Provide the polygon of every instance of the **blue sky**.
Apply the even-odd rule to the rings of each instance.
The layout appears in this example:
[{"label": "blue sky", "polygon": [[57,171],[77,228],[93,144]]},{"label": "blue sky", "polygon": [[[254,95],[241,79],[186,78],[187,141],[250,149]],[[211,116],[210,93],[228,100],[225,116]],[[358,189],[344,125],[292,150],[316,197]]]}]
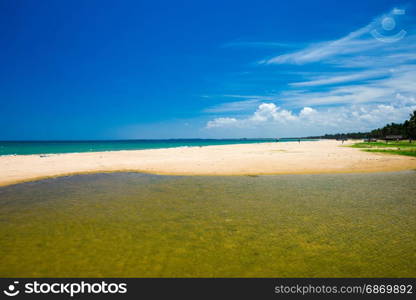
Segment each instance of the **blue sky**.
[{"label": "blue sky", "polygon": [[193,138],[277,137],[300,136],[373,129],[390,122],[402,122],[416,106],[416,35],[415,8],[410,2],[388,1],[105,1],[20,1],[0,0],[0,105],[0,140],[51,139]]}]

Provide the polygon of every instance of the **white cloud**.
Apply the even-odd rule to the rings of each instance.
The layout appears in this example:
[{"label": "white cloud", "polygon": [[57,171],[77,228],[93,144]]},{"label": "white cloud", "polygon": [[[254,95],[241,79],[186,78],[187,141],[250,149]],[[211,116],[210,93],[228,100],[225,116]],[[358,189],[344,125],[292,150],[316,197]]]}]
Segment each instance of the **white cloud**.
[{"label": "white cloud", "polygon": [[226,118],[217,118],[213,120],[207,122],[206,128],[225,127],[230,127],[237,126],[238,124],[238,120],[234,118],[224,117]]},{"label": "white cloud", "polygon": [[272,121],[283,122],[284,122],[296,119],[295,118],[290,111],[278,108],[274,103],[261,103],[258,108],[250,120],[254,122],[262,122],[272,120]]},{"label": "white cloud", "polygon": [[317,111],[314,109],[310,107],[305,107],[300,111],[299,116],[301,118],[308,118],[312,117],[317,114]]},{"label": "white cloud", "polygon": [[[394,122],[401,122],[408,117],[411,112],[416,109],[416,102],[414,98],[406,99],[407,104],[399,103],[353,105],[327,108],[323,109],[315,109],[311,107],[303,107],[297,115],[291,111],[280,108],[273,103],[262,103],[253,114],[242,118],[217,118],[208,122],[206,126],[207,129],[216,128],[228,129],[236,128],[259,129],[282,134],[285,136],[292,136],[296,134],[305,136],[308,135],[330,133],[344,131],[368,131],[383,126],[387,123]],[[260,136],[262,136],[262,131],[258,131]],[[397,97],[402,98],[403,96],[397,94]]]}]

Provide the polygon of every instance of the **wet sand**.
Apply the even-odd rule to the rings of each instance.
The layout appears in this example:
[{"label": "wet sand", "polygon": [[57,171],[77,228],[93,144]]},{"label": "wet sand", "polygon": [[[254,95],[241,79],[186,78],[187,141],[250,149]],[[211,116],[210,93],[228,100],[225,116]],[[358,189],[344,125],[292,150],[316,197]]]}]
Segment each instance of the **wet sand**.
[{"label": "wet sand", "polygon": [[396,155],[388,155],[364,152],[344,145],[337,141],[331,140],[308,142],[269,143],[194,147],[184,147],[163,149],[60,154],[40,155],[0,156],[0,186],[44,178],[73,174],[84,173],[127,171],[134,171],[146,173],[169,175],[251,175],[274,174],[304,174],[357,173],[397,171],[416,169],[416,158]]}]

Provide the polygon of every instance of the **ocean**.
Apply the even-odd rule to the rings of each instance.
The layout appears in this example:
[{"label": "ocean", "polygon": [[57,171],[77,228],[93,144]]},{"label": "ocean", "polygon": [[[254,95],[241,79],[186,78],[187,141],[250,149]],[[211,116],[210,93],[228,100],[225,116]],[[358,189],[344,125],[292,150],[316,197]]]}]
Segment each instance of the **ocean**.
[{"label": "ocean", "polygon": [[[275,142],[275,139],[166,139],[164,140],[117,140],[95,141],[0,141],[0,155],[19,155],[42,154],[70,153],[87,152],[117,151],[122,150],[136,150],[151,149],[168,148],[190,146],[230,145],[235,144],[245,144],[258,143]],[[279,142],[289,142],[298,141],[298,139],[280,139]],[[303,141],[313,141],[310,139],[303,139]]]}]

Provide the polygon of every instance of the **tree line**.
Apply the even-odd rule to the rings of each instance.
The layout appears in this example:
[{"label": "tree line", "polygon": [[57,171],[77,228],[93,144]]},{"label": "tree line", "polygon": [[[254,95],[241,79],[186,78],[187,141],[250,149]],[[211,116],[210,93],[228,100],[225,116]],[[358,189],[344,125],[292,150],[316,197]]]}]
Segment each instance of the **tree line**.
[{"label": "tree line", "polygon": [[416,139],[416,109],[411,115],[410,113],[410,118],[402,123],[391,123],[381,128],[375,129],[369,132],[358,132],[344,133],[330,134],[326,134],[322,136],[313,136],[307,138],[335,139],[364,139],[368,138],[381,139],[385,138],[387,136],[401,136],[405,139],[413,140]]}]

